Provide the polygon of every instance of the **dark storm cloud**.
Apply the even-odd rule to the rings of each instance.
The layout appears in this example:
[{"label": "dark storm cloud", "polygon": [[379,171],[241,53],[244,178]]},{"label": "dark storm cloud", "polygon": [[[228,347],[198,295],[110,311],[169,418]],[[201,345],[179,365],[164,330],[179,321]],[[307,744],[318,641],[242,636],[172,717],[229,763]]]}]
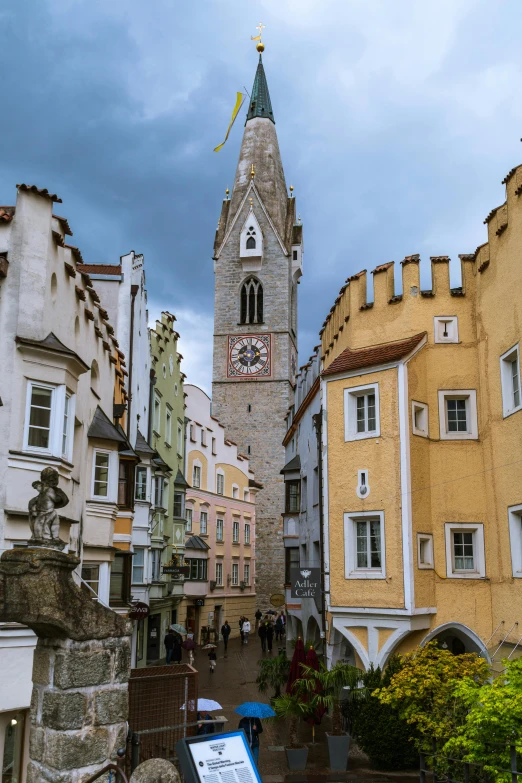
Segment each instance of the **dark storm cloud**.
[{"label": "dark storm cloud", "polygon": [[162,307],[178,313],[189,380],[207,385],[211,350],[213,273],[210,253],[224,190],[233,180],[244,120],[239,119],[225,148],[217,155],[211,150],[223,137],[237,89],[251,88],[257,57],[248,38],[260,17],[267,24],[265,63],[288,185],[293,183],[305,229],[305,272],[300,289],[300,340],[303,362],[317,340],[317,332],[344,279],[353,272],[419,251],[422,257],[471,251],[486,238],[481,219],[504,198],[500,180],[521,159],[518,147],[522,118],[519,90],[522,74],[518,35],[522,13],[516,0],[491,4],[481,0],[374,1],[346,0],[200,0],[196,2],[119,0],[6,0],[0,8],[0,57],[2,61],[2,155],[0,159],[0,204],[14,203],[16,181],[32,182],[58,193],[64,201],[59,210],[68,217],[86,262],[114,262],[131,248],[145,254],[150,307],[154,318]]}]

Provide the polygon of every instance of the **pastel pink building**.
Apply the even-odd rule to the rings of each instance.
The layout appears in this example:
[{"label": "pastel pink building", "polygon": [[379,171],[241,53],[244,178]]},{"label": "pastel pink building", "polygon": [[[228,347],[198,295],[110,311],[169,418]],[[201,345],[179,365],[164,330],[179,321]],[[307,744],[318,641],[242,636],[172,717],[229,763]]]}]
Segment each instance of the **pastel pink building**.
[{"label": "pastel pink building", "polygon": [[186,449],[187,461],[186,476],[191,486],[186,493],[186,517],[185,564],[190,570],[185,579],[185,597],[179,610],[179,621],[200,640],[204,628],[208,626],[219,631],[226,618],[230,623],[233,637],[239,635],[239,617],[244,614],[253,622],[256,609],[255,580],[255,499],[260,486],[255,480],[248,458],[238,453],[236,444],[226,439],[224,427],[211,414],[211,399],[198,387],[185,384],[186,397],[187,437]]}]

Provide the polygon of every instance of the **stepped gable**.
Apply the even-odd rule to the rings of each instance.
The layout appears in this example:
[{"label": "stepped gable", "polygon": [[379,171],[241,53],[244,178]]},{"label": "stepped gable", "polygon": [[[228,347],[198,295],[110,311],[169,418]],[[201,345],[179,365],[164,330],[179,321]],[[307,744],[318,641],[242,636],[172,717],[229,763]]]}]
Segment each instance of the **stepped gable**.
[{"label": "stepped gable", "polygon": [[353,350],[348,348],[343,351],[321,375],[325,376],[383,364],[400,360],[406,356],[419,345],[422,340],[428,335],[425,331],[411,337],[398,341],[378,345],[367,348]]}]

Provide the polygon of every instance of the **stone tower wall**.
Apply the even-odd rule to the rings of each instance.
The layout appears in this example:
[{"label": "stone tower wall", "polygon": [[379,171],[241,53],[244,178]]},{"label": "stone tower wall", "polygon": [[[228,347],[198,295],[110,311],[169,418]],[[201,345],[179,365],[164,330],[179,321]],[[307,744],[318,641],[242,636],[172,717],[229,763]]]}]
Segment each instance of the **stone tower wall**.
[{"label": "stone tower wall", "polygon": [[[262,282],[264,293],[264,324],[240,325],[240,292],[242,283],[251,274],[244,271],[240,256],[240,233],[250,208],[249,201],[245,203],[225,244],[215,263],[214,364],[212,406],[213,414],[225,425],[227,437],[237,443],[240,452],[247,454],[250,445],[250,463],[255,475],[255,480],[263,485],[256,502],[256,589],[259,607],[268,608],[270,595],[284,591],[284,558],[282,513],[284,509],[284,482],[280,472],[285,462],[285,452],[282,442],[286,431],[285,418],[293,397],[291,381],[290,352],[295,345],[295,337],[290,333],[291,259],[285,253],[255,193],[252,198],[254,212],[263,233],[263,256],[261,268],[253,274]],[[228,335],[270,334],[272,346],[272,373],[269,379],[232,380],[227,378]],[[269,213],[271,204],[264,204]]]}]

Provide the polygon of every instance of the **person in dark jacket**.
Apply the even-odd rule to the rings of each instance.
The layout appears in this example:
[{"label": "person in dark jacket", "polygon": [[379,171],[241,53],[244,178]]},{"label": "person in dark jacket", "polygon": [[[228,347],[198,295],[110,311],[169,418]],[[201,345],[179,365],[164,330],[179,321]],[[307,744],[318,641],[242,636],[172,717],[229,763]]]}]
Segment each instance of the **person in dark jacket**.
[{"label": "person in dark jacket", "polygon": [[276,621],[275,624],[275,637],[276,641],[282,640],[283,633],[284,629],[283,622],[281,616],[278,616]]},{"label": "person in dark jacket", "polygon": [[260,639],[261,643],[262,652],[266,652],[266,624],[265,622],[261,622],[258,631],[258,635]]},{"label": "person in dark jacket", "polygon": [[255,614],[256,626],[256,630],[258,629],[260,622],[260,621],[262,618],[262,613],[259,608],[258,608]]},{"label": "person in dark jacket", "polygon": [[258,765],[259,753],[259,735],[263,732],[263,728],[260,719],[255,718],[244,717],[240,720],[238,728],[244,730],[252,752],[256,765]]},{"label": "person in dark jacket", "polygon": [[166,651],[166,664],[170,664],[173,656],[174,646],[175,646],[176,638],[174,632],[170,629],[169,629],[164,639],[164,644]]},{"label": "person in dark jacket", "polygon": [[[215,733],[215,725],[207,723],[198,723],[197,730],[197,736],[205,735]],[[197,711],[197,720],[200,721],[212,720],[212,716],[208,713],[204,715]]]},{"label": "person in dark jacket", "polygon": [[239,620],[239,625],[241,641],[242,645],[244,642],[244,637],[243,628],[244,620],[245,620],[244,616],[241,616]]},{"label": "person in dark jacket", "polygon": [[177,664],[181,663],[182,659],[182,640],[179,635],[175,634],[173,647],[172,654],[172,659],[171,659],[173,663]]},{"label": "person in dark jacket", "polygon": [[268,651],[270,653],[272,652],[272,648],[274,632],[274,625],[269,621],[266,625],[266,639]]},{"label": "person in dark jacket", "polygon": [[221,629],[221,633],[223,638],[225,655],[227,653],[229,636],[231,632],[231,627],[226,619]]}]

